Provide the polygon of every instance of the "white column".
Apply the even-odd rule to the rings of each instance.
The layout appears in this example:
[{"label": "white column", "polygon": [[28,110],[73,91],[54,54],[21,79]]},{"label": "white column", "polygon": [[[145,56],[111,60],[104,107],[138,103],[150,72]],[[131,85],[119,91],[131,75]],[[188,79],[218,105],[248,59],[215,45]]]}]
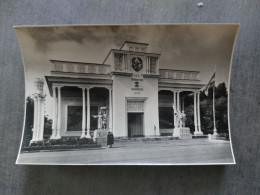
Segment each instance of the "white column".
[{"label": "white column", "polygon": [[56,139],[60,139],[61,137],[60,130],[61,132],[61,87],[57,87],[58,91],[58,106],[57,121],[57,132]]},{"label": "white column", "polygon": [[44,99],[45,99],[44,97],[40,97],[40,105],[41,109],[39,110],[41,110],[40,115],[40,128],[38,132],[38,140],[41,140],[39,141],[43,140],[44,128]]},{"label": "white column", "polygon": [[184,113],[184,96],[182,99],[182,110]]},{"label": "white column", "polygon": [[35,141],[37,140],[36,135],[36,134],[38,130],[38,100],[36,96],[33,97],[34,101],[34,119],[32,133],[32,138],[31,142]]},{"label": "white column", "polygon": [[198,130],[197,127],[197,108],[196,104],[197,106],[196,96],[196,92],[194,92],[194,124],[195,130],[194,134],[196,134]]},{"label": "white column", "polygon": [[112,127],[112,89],[109,89],[109,129],[112,133],[113,132]]},{"label": "white column", "polygon": [[200,134],[202,134],[201,129],[201,124],[200,111],[200,93],[198,93],[198,130]]},{"label": "white column", "polygon": [[83,86],[82,91],[82,131],[81,138],[85,138],[86,136],[85,137],[86,122],[86,112],[85,97],[85,89]]},{"label": "white column", "polygon": [[173,104],[174,104],[173,108],[174,122],[174,128],[178,127],[177,126],[176,121],[177,123],[176,118],[176,107],[177,109],[176,104],[176,93],[177,92],[173,91]]},{"label": "white column", "polygon": [[180,109],[180,92],[177,92],[177,110],[179,113]]},{"label": "white column", "polygon": [[90,131],[90,93],[89,95],[90,88],[87,88],[87,133],[86,137],[89,138],[91,138]]},{"label": "white column", "polygon": [[37,99],[38,106],[36,107],[38,107],[37,112],[37,122],[38,120],[37,125],[36,138],[37,142],[39,139],[40,141],[39,136],[41,128],[41,108],[42,110],[41,105],[41,100],[39,96],[37,97],[38,101]]},{"label": "white column", "polygon": [[53,114],[52,129],[52,134],[50,138],[51,139],[55,139],[57,132],[57,120],[56,122],[57,118],[57,114],[56,116],[57,111],[56,98],[56,87],[53,86],[52,91],[53,89]]}]

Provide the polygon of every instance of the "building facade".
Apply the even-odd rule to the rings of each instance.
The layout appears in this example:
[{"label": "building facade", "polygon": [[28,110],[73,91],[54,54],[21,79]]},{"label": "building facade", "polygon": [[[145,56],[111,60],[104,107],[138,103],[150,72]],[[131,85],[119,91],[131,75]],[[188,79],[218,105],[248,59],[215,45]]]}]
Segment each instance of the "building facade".
[{"label": "building facade", "polygon": [[200,124],[200,112],[199,91],[204,86],[199,79],[200,71],[192,71],[165,69],[160,69],[160,58],[161,54],[147,52],[148,44],[144,43],[139,43],[126,41],[120,49],[111,49],[102,64],[84,63],[65,61],[51,60],[51,76],[45,76],[50,93],[53,99],[53,127],[52,139],[58,139],[63,136],[70,136],[91,137],[93,133],[98,127],[98,121],[97,117],[102,107],[106,113],[106,128],[112,131],[115,137],[151,137],[158,136],[169,133],[173,134],[173,130],[176,125],[176,113],[184,110],[184,96],[188,94],[193,94],[194,98],[194,117],[195,135],[202,134]]}]

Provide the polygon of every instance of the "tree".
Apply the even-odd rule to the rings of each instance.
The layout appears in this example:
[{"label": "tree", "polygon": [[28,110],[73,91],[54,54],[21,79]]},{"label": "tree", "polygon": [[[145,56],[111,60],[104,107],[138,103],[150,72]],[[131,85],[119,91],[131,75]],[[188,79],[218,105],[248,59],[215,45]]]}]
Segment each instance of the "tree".
[{"label": "tree", "polygon": [[26,117],[25,121],[24,132],[22,146],[25,147],[23,146],[28,146],[32,137],[33,120],[34,116],[34,100],[30,97],[28,96],[26,100]]},{"label": "tree", "polygon": [[[227,103],[227,91],[225,83],[220,83],[215,89],[215,105],[216,115],[215,113],[216,119],[216,126],[218,133],[228,133],[228,124]],[[204,134],[212,134],[213,132],[214,125],[213,124],[213,92],[213,88],[209,88],[209,92],[207,97],[204,92],[200,92],[200,107],[201,125],[201,129]],[[186,122],[186,126],[190,128],[192,133],[193,131],[194,133],[194,109],[193,96],[186,96],[185,101],[185,111],[187,118]]]},{"label": "tree", "polygon": [[44,116],[44,135],[46,136],[50,136],[52,133],[52,119],[49,119],[48,116]]}]

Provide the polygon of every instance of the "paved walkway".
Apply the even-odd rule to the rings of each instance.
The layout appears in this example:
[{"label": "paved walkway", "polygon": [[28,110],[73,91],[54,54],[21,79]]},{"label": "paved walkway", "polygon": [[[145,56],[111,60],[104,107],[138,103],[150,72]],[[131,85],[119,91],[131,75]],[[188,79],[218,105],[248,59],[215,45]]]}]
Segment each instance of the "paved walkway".
[{"label": "paved walkway", "polygon": [[143,164],[150,165],[164,164],[166,165],[179,164],[222,163],[233,163],[233,161],[230,146],[230,142],[204,139],[193,139],[191,140],[174,140],[152,141],[143,141],[121,142],[115,143],[113,148],[89,149],[84,149],[71,151],[47,152],[22,153],[19,157],[18,164],[74,164],[83,165],[87,164],[130,165],[134,164],[143,165]]}]

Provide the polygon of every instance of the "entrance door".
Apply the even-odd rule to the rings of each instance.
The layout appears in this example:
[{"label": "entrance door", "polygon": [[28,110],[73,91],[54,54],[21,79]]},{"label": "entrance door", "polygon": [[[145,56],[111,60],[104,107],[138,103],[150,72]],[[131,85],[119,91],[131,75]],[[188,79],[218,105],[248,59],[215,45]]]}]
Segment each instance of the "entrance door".
[{"label": "entrance door", "polygon": [[142,137],[143,135],[143,113],[128,113],[128,137]]}]

